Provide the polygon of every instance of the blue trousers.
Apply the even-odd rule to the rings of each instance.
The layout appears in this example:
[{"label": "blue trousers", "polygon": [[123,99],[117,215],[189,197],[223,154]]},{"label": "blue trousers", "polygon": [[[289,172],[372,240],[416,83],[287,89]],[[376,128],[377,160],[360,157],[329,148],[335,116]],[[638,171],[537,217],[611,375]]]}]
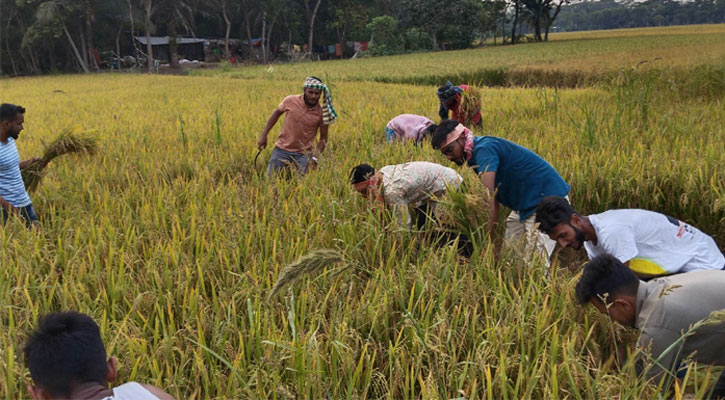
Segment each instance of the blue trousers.
[{"label": "blue trousers", "polygon": [[271,177],[281,170],[287,168],[292,167],[296,168],[299,173],[306,174],[308,167],[308,163],[311,157],[309,154],[290,152],[275,146],[272,152],[266,171],[268,177]]},{"label": "blue trousers", "polygon": [[[27,206],[19,208],[20,214],[24,219],[28,227],[33,226],[31,225],[39,220],[37,215],[33,208],[32,204],[27,205]],[[5,224],[8,218],[8,214],[6,210],[0,207],[0,213],[2,216],[2,223]]]}]

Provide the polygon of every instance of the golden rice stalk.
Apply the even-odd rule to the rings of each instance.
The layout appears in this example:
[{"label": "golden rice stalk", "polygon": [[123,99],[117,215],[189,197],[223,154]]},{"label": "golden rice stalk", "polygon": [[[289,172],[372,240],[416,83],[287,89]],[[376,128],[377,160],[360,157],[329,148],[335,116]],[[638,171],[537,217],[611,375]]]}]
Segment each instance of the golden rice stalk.
[{"label": "golden rice stalk", "polygon": [[344,258],[339,252],[329,249],[319,249],[311,252],[301,257],[294,262],[283,267],[281,271],[278,279],[268,297],[268,301],[276,295],[279,290],[296,281],[306,274],[312,274],[330,265],[343,262]]},{"label": "golden rice stalk", "polygon": [[467,90],[461,94],[461,103],[460,108],[462,115],[464,115],[467,121],[472,121],[476,113],[480,110],[482,102],[481,95],[479,91],[475,88],[473,86],[469,86]]},{"label": "golden rice stalk", "polygon": [[71,129],[64,129],[51,144],[47,146],[41,159],[30,163],[21,170],[23,180],[27,190],[31,192],[36,190],[45,174],[44,169],[50,161],[62,155],[72,153],[94,155],[97,149],[97,138],[90,136],[83,136],[74,134]]}]

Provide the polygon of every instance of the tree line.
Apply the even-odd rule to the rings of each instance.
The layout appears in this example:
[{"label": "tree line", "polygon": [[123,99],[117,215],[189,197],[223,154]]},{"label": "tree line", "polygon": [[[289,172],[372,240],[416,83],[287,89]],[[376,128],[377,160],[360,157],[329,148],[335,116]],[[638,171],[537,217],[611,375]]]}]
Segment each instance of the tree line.
[{"label": "tree line", "polygon": [[608,29],[695,24],[725,23],[725,0],[693,0],[685,2],[670,0],[649,0],[641,2],[631,1],[600,0],[598,1],[588,1],[572,4],[563,9],[557,24],[558,29],[567,31]]},{"label": "tree line", "polygon": [[[685,4],[669,0],[652,0],[642,3],[607,0],[569,4],[570,0],[0,0],[0,75],[36,74],[57,71],[93,71],[105,67],[105,59],[131,54],[152,70],[154,57],[151,36],[218,38],[221,45],[221,59],[257,57],[259,62],[269,62],[300,47],[302,59],[319,57],[329,45],[365,41],[369,55],[444,49],[456,49],[487,44],[490,39],[506,44],[517,44],[527,34],[527,40],[546,41],[551,30],[601,29],[627,26],[682,24],[725,21],[724,0],[694,0]],[[230,45],[233,38],[258,45],[258,53],[235,54]],[[169,61],[172,66],[178,66],[177,40],[169,40]],[[145,46],[132,39],[138,36],[147,38]],[[346,45],[347,56],[353,50]]]}]

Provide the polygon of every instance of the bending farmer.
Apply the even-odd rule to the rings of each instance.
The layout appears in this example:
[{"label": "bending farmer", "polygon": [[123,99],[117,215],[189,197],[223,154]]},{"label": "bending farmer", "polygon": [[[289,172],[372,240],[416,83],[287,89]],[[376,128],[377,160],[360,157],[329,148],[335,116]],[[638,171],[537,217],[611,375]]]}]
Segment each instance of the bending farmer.
[{"label": "bending farmer", "polygon": [[374,204],[383,205],[397,216],[401,213],[400,207],[408,210],[407,227],[413,227],[422,228],[428,216],[434,211],[436,199],[444,195],[448,187],[457,188],[462,181],[462,177],[453,169],[429,162],[410,162],[402,164],[385,166],[376,172],[374,168],[367,164],[360,164],[351,171],[349,179],[355,190],[367,199],[372,199]]},{"label": "bending farmer", "polygon": [[[445,85],[441,86],[436,92],[440,102],[439,115],[442,120],[448,120],[450,111],[452,119],[456,120],[465,126],[481,126],[482,122],[481,110],[481,103],[474,88],[464,85],[455,86],[448,80]],[[473,102],[473,104],[468,103]]]},{"label": "bending farmer", "polygon": [[664,275],[701,269],[725,269],[725,258],[712,238],[693,226],[671,217],[651,211],[636,209],[626,209],[610,210],[597,214],[582,217],[564,198],[552,196],[544,199],[536,209],[536,221],[540,223],[539,229],[562,247],[570,247],[578,250],[584,247],[590,259],[602,254],[611,254],[627,266],[638,276],[643,279]]},{"label": "bending farmer", "polygon": [[505,241],[512,245],[523,246],[524,257],[528,258],[535,251],[544,259],[547,265],[556,243],[547,236],[538,232],[534,226],[535,212],[536,207],[543,198],[550,195],[568,196],[570,187],[550,164],[530,150],[507,140],[490,136],[474,137],[470,131],[454,120],[448,120],[441,123],[436,130],[432,139],[432,148],[439,149],[444,156],[459,165],[466,163],[477,173],[488,194],[488,198],[484,199],[489,211],[488,233],[492,236],[498,218],[500,203],[512,210],[506,221]]},{"label": "bending farmer", "polygon": [[401,114],[387,122],[385,133],[387,142],[406,142],[411,141],[417,144],[430,137],[431,133],[435,130],[436,125],[429,119],[423,116],[412,114]]},{"label": "bending farmer", "polygon": [[[664,388],[669,388],[679,362],[690,356],[692,360],[702,364],[725,366],[725,290],[725,271],[703,270],[654,279],[648,282],[640,281],[633,272],[612,255],[604,254],[596,257],[586,265],[576,288],[576,298],[582,304],[590,303],[601,312],[622,325],[638,329],[642,332],[637,344],[643,351],[640,367],[645,375],[658,381],[662,378],[666,379]],[[725,372],[715,384],[711,398],[725,398]],[[711,313],[720,311],[721,316],[712,318],[706,325],[701,322],[710,318]]]}]

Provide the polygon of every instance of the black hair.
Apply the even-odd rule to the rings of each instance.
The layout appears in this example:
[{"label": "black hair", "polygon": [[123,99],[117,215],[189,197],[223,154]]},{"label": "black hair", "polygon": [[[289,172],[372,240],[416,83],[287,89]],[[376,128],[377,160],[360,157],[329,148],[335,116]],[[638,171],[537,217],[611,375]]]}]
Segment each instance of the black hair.
[{"label": "black hair", "polygon": [[46,315],[39,320],[37,329],[33,332],[24,347],[25,362],[36,385],[55,397],[69,398],[73,386],[90,382],[96,382],[106,386],[107,366],[106,351],[100,335],[100,329],[93,319],[86,315],[72,312],[55,312]]},{"label": "black hair", "polygon": [[436,127],[432,137],[431,144],[434,149],[438,149],[442,146],[446,139],[449,133],[455,129],[458,125],[460,123],[456,120],[449,119],[443,121]]},{"label": "black hair", "polygon": [[629,295],[636,296],[637,291],[639,284],[639,280],[635,274],[626,266],[616,258],[608,253],[597,256],[585,265],[583,272],[576,286],[575,290],[577,301],[581,304],[585,304],[591,301],[595,297],[599,299],[606,298],[607,303],[613,301],[615,296],[622,295]]},{"label": "black hair", "polygon": [[375,169],[368,164],[360,164],[353,168],[349,176],[350,183],[355,184],[366,181],[375,174]]},{"label": "black hair", "polygon": [[421,137],[422,138],[426,138],[432,136],[438,126],[436,124],[432,124],[425,128]]},{"label": "black hair", "polygon": [[579,215],[565,198],[558,196],[546,196],[538,205],[535,212],[535,222],[539,224],[538,228],[542,233],[551,234],[556,226],[562,223],[568,223],[572,215]]},{"label": "black hair", "polygon": [[0,122],[5,121],[15,121],[18,114],[24,114],[26,110],[21,106],[16,105],[12,104],[4,103],[0,105]]}]

